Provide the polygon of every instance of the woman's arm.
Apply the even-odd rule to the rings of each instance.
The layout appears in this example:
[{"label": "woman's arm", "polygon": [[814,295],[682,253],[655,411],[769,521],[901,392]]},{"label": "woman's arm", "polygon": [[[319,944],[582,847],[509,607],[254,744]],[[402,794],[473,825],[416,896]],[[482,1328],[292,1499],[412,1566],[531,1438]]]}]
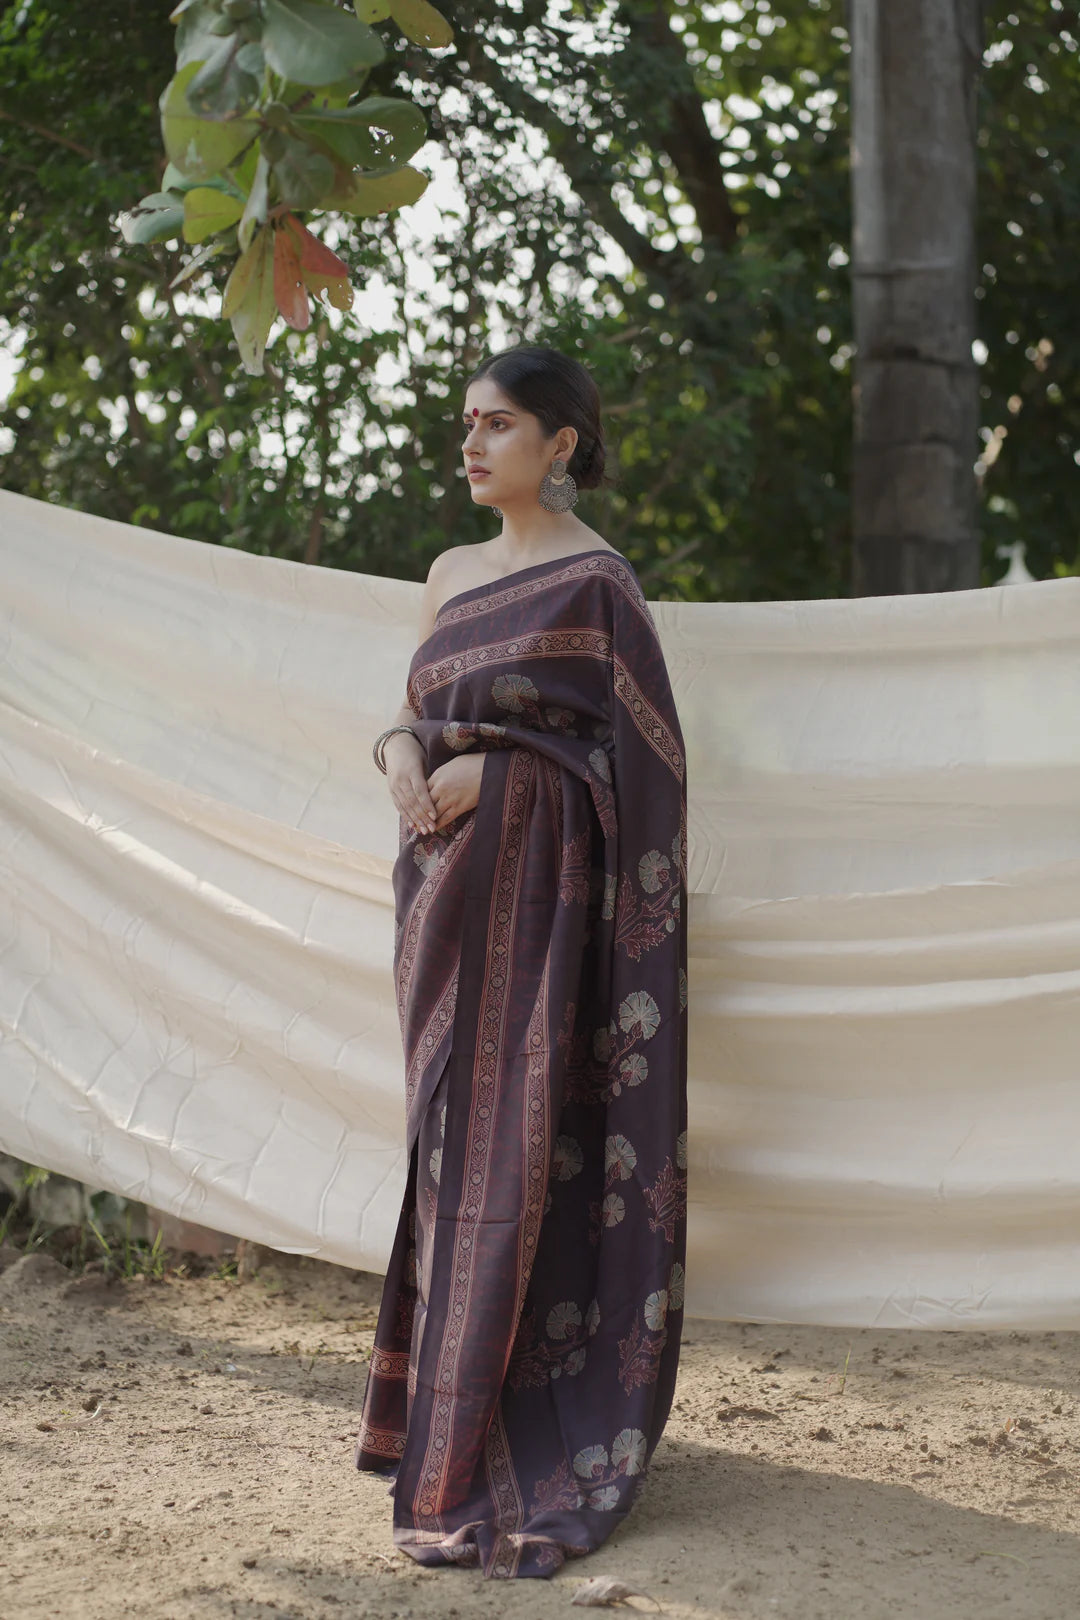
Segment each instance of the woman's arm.
[{"label": "woman's arm", "polygon": [[[418,831],[433,831],[438,823],[439,815],[429,790],[423,767],[425,758],[424,750],[418,740],[407,732],[399,732],[388,738],[383,746],[383,758],[387,765],[388,787],[399,810]],[[419,646],[432,634],[438,609],[448,593],[448,570],[454,565],[447,562],[460,548],[455,547],[438,555],[430,565],[421,602],[418,627]],[[389,725],[408,725],[419,718],[406,701],[401,706]]]},{"label": "woman's arm", "polygon": [[[396,714],[389,722],[389,726],[407,725],[420,718],[406,702],[399,709]],[[387,741],[387,746],[396,739],[392,738]]]}]

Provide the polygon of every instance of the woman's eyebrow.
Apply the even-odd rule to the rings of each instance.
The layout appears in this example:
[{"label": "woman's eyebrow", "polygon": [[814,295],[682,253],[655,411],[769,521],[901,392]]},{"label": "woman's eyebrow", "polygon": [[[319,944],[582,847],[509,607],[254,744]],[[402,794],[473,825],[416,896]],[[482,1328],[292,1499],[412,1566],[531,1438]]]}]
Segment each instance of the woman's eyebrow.
[{"label": "woman's eyebrow", "polygon": [[[514,411],[503,408],[497,408],[479,414],[481,420],[485,419],[497,414],[502,415],[516,415]],[[463,413],[462,418],[463,421],[473,421],[473,417]]]}]

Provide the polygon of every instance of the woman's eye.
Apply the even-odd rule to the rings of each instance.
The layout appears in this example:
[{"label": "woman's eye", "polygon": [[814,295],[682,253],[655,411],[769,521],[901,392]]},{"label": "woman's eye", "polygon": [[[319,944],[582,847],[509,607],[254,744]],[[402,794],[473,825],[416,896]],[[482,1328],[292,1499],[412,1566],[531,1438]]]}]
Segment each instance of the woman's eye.
[{"label": "woman's eye", "polygon": [[[501,427],[505,425],[501,419],[497,418],[493,418],[491,424],[493,426],[497,426]],[[467,436],[473,424],[471,423],[463,423],[463,433]]]}]

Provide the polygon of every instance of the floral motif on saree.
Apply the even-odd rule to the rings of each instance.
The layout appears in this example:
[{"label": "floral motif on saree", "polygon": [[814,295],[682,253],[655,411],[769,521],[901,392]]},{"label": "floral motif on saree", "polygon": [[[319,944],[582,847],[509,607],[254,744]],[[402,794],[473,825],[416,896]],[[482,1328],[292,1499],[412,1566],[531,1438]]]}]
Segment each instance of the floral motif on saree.
[{"label": "floral motif on saree", "polygon": [[432,835],[415,834],[402,816],[395,873],[394,977],[405,1059],[407,1183],[379,1315],[354,1459],[359,1469],[393,1469],[394,1541],[421,1563],[479,1564],[487,1577],[549,1576],[567,1558],[594,1550],[629,1510],[670,1412],[679,1354],[685,1265],[687,1000],[686,777],[683,739],[654,622],[633,568],[619,553],[599,549],[531,566],[448,599],[410,665],[406,688],[430,772],[465,750],[485,753],[478,806]]}]

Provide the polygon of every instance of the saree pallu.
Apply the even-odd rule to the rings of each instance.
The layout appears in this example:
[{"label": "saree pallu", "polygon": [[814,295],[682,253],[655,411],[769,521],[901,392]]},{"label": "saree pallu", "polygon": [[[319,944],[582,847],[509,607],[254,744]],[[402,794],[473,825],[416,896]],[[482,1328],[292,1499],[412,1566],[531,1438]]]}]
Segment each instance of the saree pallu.
[{"label": "saree pallu", "polygon": [[529,566],[449,598],[411,662],[406,692],[426,754],[426,775],[463,751],[484,751],[479,803],[434,834],[415,834],[402,816],[394,871],[396,992],[405,1058],[409,1172],[375,1335],[354,1461],[359,1469],[392,1470],[394,1542],[421,1563],[479,1564],[487,1577],[549,1576],[568,1557],[593,1551],[628,1512],[669,1414],[678,1361],[685,1279],[687,1002],[686,779],[683,738],[656,629],[633,567],[617,552],[600,549]]}]

